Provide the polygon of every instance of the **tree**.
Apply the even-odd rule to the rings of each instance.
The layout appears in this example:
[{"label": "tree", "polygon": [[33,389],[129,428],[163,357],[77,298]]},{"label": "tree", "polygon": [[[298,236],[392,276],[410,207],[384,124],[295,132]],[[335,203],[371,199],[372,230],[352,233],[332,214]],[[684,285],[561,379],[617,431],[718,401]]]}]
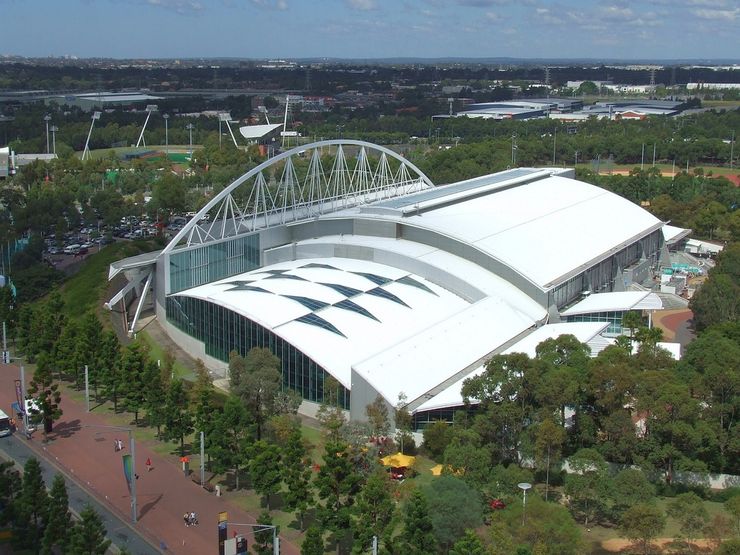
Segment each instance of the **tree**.
[{"label": "tree", "polygon": [[159,440],[162,436],[161,426],[165,424],[167,411],[166,403],[167,395],[167,388],[164,382],[159,368],[155,364],[147,365],[147,376],[146,380],[148,384],[144,407],[147,412],[147,425],[157,427],[157,437]]},{"label": "tree", "polygon": [[545,501],[548,501],[550,469],[553,463],[555,463],[560,459],[562,447],[565,437],[565,432],[562,426],[556,424],[550,419],[545,419],[537,428],[535,434],[535,458],[540,469],[544,467],[546,471],[546,480]]},{"label": "tree", "polygon": [[100,370],[101,378],[102,394],[113,402],[114,413],[118,413],[118,401],[124,375],[120,360],[121,354],[120,344],[114,332],[108,330],[102,335],[101,356],[101,366]]},{"label": "tree", "polygon": [[317,513],[322,526],[333,533],[335,544],[339,541],[341,533],[349,529],[350,519],[350,509],[361,486],[362,477],[357,472],[352,461],[349,456],[348,447],[344,442],[330,441],[326,443],[323,463],[315,479],[319,497],[324,503],[318,508]]},{"label": "tree", "polygon": [[645,475],[641,470],[633,468],[626,468],[617,473],[613,481],[613,489],[612,494],[614,502],[614,508],[618,511],[623,511],[627,508],[640,504],[648,504],[655,498],[655,488],[647,479]]},{"label": "tree", "polygon": [[166,396],[164,426],[165,424],[164,435],[165,439],[179,441],[181,456],[185,456],[185,452],[184,441],[185,437],[193,432],[192,417],[188,408],[188,399],[181,379],[175,379],[171,384]]},{"label": "tree", "polygon": [[467,530],[462,538],[459,539],[453,546],[449,552],[449,555],[488,555],[488,553],[480,538],[471,530]]},{"label": "tree", "polygon": [[[264,528],[266,529],[254,531],[254,542],[252,548],[255,555],[273,555],[274,551],[273,544],[273,533],[277,534],[277,530],[274,533],[272,528]],[[257,520],[257,524],[271,526],[274,524],[268,508],[268,511],[263,511]]]},{"label": "tree", "polygon": [[479,494],[464,481],[453,476],[443,475],[431,483],[426,493],[435,536],[438,542],[443,548],[448,549],[464,534],[465,530],[476,528],[482,524],[483,511],[482,502]]},{"label": "tree", "polygon": [[399,393],[395,411],[395,423],[397,431],[395,441],[400,447],[400,452],[411,455],[415,455],[415,444],[411,433],[413,421],[412,417],[407,407],[408,401],[404,392]]},{"label": "tree", "polygon": [[284,498],[289,509],[297,511],[301,530],[303,529],[305,513],[313,499],[313,492],[310,486],[310,482],[312,473],[308,448],[300,428],[294,428],[288,440],[282,450],[281,466],[282,480],[287,489]]},{"label": "tree", "polygon": [[195,366],[196,379],[190,394],[191,402],[194,408],[193,413],[193,418],[194,426],[196,431],[204,431],[207,435],[213,428],[213,415],[216,409],[214,401],[215,391],[212,379],[202,360],[197,359]]},{"label": "tree", "polygon": [[389,429],[388,406],[384,398],[379,394],[374,401],[366,406],[365,410],[370,428],[371,434],[376,437],[387,436]]},{"label": "tree", "polygon": [[722,543],[719,547],[714,553],[714,555],[737,555],[740,551],[740,538],[732,538]]},{"label": "tree", "polygon": [[567,460],[571,469],[565,480],[565,491],[570,500],[570,505],[574,513],[582,518],[586,527],[604,512],[606,499],[608,499],[611,485],[606,464],[602,456],[593,449],[584,448],[580,450]]},{"label": "tree", "polygon": [[0,525],[4,525],[11,521],[13,517],[13,506],[18,495],[20,494],[22,481],[19,472],[15,470],[13,461],[4,461],[0,463]]},{"label": "tree", "polygon": [[455,429],[452,439],[445,450],[443,458],[444,465],[442,474],[457,475],[473,487],[480,490],[488,483],[490,478],[491,454],[487,446],[482,445],[481,439],[474,430],[462,429]]},{"label": "tree", "polygon": [[324,550],[323,532],[319,527],[314,525],[308,528],[301,545],[301,555],[324,555],[325,549]]},{"label": "tree", "polygon": [[121,371],[120,391],[123,395],[123,404],[125,410],[134,414],[134,422],[138,427],[138,416],[141,409],[145,406],[147,387],[146,378],[151,374],[151,370],[146,367],[150,364],[154,364],[148,359],[148,349],[146,345],[135,341],[125,347],[120,361]]},{"label": "tree", "polygon": [[523,508],[521,503],[515,503],[508,506],[505,511],[500,511],[498,517],[502,519],[513,540],[514,545],[527,546],[529,553],[545,555],[578,555],[584,552],[584,548],[580,530],[569,511],[561,505],[544,501],[535,494],[527,497],[526,514],[526,525],[522,526],[523,518]]},{"label": "tree", "polygon": [[97,512],[88,504],[80,513],[80,520],[72,529],[70,533],[70,552],[81,555],[105,555],[112,541],[106,539],[104,526]]},{"label": "tree", "polygon": [[14,535],[19,547],[33,548],[37,554],[41,546],[41,541],[47,515],[48,496],[41,472],[41,467],[37,459],[31,458],[24,464],[24,469],[20,494],[15,501],[13,509],[14,519],[13,525]]},{"label": "tree", "polygon": [[340,386],[339,382],[330,375],[325,375],[323,385],[323,400],[317,414],[317,418],[322,425],[327,436],[330,441],[338,441],[340,438],[340,432],[346,421],[345,419],[344,412],[339,404],[338,394],[337,393]]},{"label": "tree", "polygon": [[275,463],[280,460],[280,449],[276,444],[269,443],[264,440],[258,440],[252,447],[253,456],[249,462],[249,468],[252,485],[255,491],[264,497],[268,512],[270,509],[270,498],[279,491],[282,482],[281,473],[281,469]]},{"label": "tree", "polygon": [[265,424],[269,417],[274,414],[274,403],[277,393],[281,390],[282,380],[280,369],[280,361],[268,348],[252,348],[243,362],[245,371],[239,378],[236,387],[232,384],[232,391],[242,399],[256,427],[256,439],[261,440]]},{"label": "tree", "polygon": [[44,438],[47,439],[47,434],[52,431],[53,422],[61,417],[62,411],[60,407],[61,397],[61,393],[58,385],[54,379],[49,358],[46,353],[41,353],[38,358],[36,369],[30,382],[30,386],[28,392],[32,397],[36,399],[40,413],[40,417],[43,423]]},{"label": "tree", "polygon": [[649,554],[650,544],[651,540],[659,536],[665,527],[666,521],[664,513],[655,505],[644,503],[639,503],[630,507],[622,514],[621,521],[621,530],[625,537],[629,539],[640,543],[642,551],[645,555]]},{"label": "tree", "polygon": [[50,491],[47,511],[46,526],[42,542],[42,555],[51,555],[55,547],[64,553],[65,551],[71,525],[71,517],[69,511],[69,503],[65,480],[61,474],[56,474],[52,483],[52,487]]},{"label": "tree", "polygon": [[680,523],[681,535],[689,541],[699,536],[707,522],[708,518],[708,513],[701,498],[693,492],[688,492],[679,495],[670,502],[667,509],[668,515],[676,519]]},{"label": "tree", "polygon": [[730,515],[734,520],[736,534],[740,535],[740,494],[736,494],[728,499],[724,504],[724,508]]},{"label": "tree", "polygon": [[354,536],[353,553],[360,554],[365,553],[371,549],[373,536],[379,540],[385,537],[393,516],[395,507],[390,491],[389,475],[383,470],[377,470],[367,480],[359,494],[354,513],[355,517],[353,523]]},{"label": "tree", "polygon": [[228,395],[223,410],[215,417],[214,429],[220,431],[212,436],[209,446],[215,472],[223,472],[228,469],[233,469],[235,477],[235,488],[239,490],[240,469],[248,458],[253,435],[252,426],[245,408],[239,399],[232,395]]},{"label": "tree", "polygon": [[451,426],[446,422],[441,420],[437,420],[428,425],[423,432],[423,445],[431,457],[436,460],[441,460],[447,447],[452,439],[453,431]]},{"label": "tree", "polygon": [[707,537],[716,551],[722,543],[723,539],[729,537],[733,531],[732,520],[723,514],[719,513],[712,515],[703,530],[703,534],[706,539]]},{"label": "tree", "polygon": [[400,535],[400,541],[401,553],[412,555],[427,555],[437,550],[437,544],[434,533],[434,527],[430,515],[427,501],[421,490],[414,490],[404,508],[403,517],[403,530]]}]

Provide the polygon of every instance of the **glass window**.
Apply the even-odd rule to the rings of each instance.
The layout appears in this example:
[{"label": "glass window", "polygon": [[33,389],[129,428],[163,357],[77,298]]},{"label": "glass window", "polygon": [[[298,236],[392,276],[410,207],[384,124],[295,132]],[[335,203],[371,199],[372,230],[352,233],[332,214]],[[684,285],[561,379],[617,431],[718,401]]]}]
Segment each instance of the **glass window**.
[{"label": "glass window", "polygon": [[312,310],[318,310],[324,308],[330,304],[316,299],[299,296],[285,295],[280,295],[293,300]]},{"label": "glass window", "polygon": [[315,314],[311,313],[300,317],[295,320],[295,321],[308,324],[325,329],[343,337],[347,337],[343,333],[332,324]]},{"label": "glass window", "polygon": [[359,294],[363,292],[354,288],[338,284],[326,283],[321,283],[319,284],[330,288],[346,296],[351,297]]},{"label": "glass window", "polygon": [[399,283],[410,286],[415,287],[438,296],[435,292],[425,285],[412,277],[407,275],[395,281]]},{"label": "glass window", "polygon": [[409,306],[403,301],[395,295],[379,287],[366,291],[367,294],[386,299],[395,302],[408,308]]},{"label": "glass window", "polygon": [[379,322],[380,320],[367,310],[349,299],[345,299],[333,305],[335,307],[355,312]]},{"label": "glass window", "polygon": [[377,285],[382,285],[391,281],[391,279],[385,277],[370,273],[356,272],[352,272],[350,273],[364,277]]}]

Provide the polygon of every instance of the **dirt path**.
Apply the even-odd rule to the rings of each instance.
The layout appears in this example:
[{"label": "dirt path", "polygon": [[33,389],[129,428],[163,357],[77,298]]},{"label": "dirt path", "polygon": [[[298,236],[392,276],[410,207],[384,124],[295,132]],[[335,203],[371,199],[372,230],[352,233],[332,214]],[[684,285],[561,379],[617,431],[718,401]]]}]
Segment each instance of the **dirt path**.
[{"label": "dirt path", "polygon": [[[133,526],[168,553],[187,555],[204,555],[218,553],[217,536],[217,520],[219,512],[227,511],[231,523],[255,523],[255,517],[232,505],[223,497],[219,498],[201,488],[182,472],[179,462],[159,455],[150,449],[145,442],[135,442],[139,522]],[[99,499],[125,518],[130,515],[130,498],[124,477],[121,455],[129,452],[127,432],[105,428],[110,424],[102,414],[85,412],[85,407],[62,395],[63,415],[45,444],[41,432],[37,431],[28,443],[40,455],[50,458],[84,483]],[[0,373],[0,405],[7,411],[15,400],[14,380],[20,375],[17,365],[5,365]],[[182,514],[187,511],[196,511],[200,522],[199,526],[185,527]],[[298,547],[286,541],[281,541],[281,554],[299,555]],[[115,438],[123,440],[125,447],[122,453],[114,450]],[[148,471],[145,464],[148,458],[152,461],[152,470]],[[247,528],[239,528],[241,534]]]},{"label": "dirt path", "polygon": [[[604,540],[601,544],[604,549],[610,552],[619,553],[635,544],[629,540],[618,538],[614,539]],[[671,538],[659,538],[652,541],[650,545],[659,547],[662,549],[677,540]],[[703,550],[713,548],[709,540],[699,539],[691,542],[691,544]]]}]

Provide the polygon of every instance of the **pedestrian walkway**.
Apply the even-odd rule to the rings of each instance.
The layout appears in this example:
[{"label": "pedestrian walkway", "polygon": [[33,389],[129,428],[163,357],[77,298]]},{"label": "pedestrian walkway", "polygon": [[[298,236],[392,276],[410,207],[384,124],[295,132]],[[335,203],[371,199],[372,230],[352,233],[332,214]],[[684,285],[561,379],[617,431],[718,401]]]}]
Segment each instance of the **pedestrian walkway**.
[{"label": "pedestrian walkway", "polygon": [[[136,483],[139,523],[132,525],[165,553],[209,555],[218,553],[217,536],[217,521],[219,512],[226,511],[230,522],[239,523],[256,523],[256,518],[202,488],[183,473],[179,461],[158,455],[145,444],[136,442],[135,468],[139,477]],[[83,405],[70,400],[63,392],[61,407],[64,413],[49,436],[49,442],[44,444],[42,432],[37,430],[28,445],[39,454],[49,458],[83,483],[87,489],[125,520],[130,520],[130,496],[123,473],[122,455],[128,453],[130,448],[126,431],[111,430],[104,416],[95,412],[87,413]],[[14,381],[20,375],[16,364],[0,366],[0,406],[9,408],[15,397]],[[196,512],[200,523],[196,526],[185,526],[182,519],[185,512]],[[281,541],[281,554],[299,555],[299,548],[286,541]],[[123,449],[120,453],[113,447],[116,438],[123,440]],[[152,463],[150,472],[145,469],[147,458]],[[243,534],[245,527],[237,530]]]}]

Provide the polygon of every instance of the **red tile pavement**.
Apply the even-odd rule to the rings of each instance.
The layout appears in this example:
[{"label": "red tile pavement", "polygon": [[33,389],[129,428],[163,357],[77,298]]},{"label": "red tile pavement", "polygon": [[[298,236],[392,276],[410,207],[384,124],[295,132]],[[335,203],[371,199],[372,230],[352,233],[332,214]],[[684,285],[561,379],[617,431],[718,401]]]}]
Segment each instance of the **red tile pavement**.
[{"label": "red tile pavement", "polygon": [[[140,533],[149,537],[154,545],[166,544],[168,553],[205,555],[218,553],[217,536],[217,518],[219,512],[227,510],[230,522],[255,523],[255,517],[204,490],[183,474],[179,462],[167,459],[150,450],[145,443],[136,442],[137,495],[139,522],[134,526]],[[63,416],[55,425],[47,444],[43,444],[43,435],[37,430],[30,442],[36,451],[51,458],[123,517],[130,523],[130,498],[124,477],[121,456],[129,451],[127,433],[98,427],[109,425],[103,416],[94,412],[86,413],[84,406],[62,396]],[[7,411],[15,400],[14,380],[19,378],[18,365],[0,365],[0,407]],[[182,514],[191,510],[197,513],[200,525],[185,527]],[[295,545],[281,540],[281,554],[298,555],[300,551]],[[123,441],[125,448],[121,453],[114,450],[114,441],[117,437]],[[229,535],[235,530],[244,535],[246,528],[229,528]],[[145,463],[148,458],[152,461],[153,470],[147,471]]]}]

